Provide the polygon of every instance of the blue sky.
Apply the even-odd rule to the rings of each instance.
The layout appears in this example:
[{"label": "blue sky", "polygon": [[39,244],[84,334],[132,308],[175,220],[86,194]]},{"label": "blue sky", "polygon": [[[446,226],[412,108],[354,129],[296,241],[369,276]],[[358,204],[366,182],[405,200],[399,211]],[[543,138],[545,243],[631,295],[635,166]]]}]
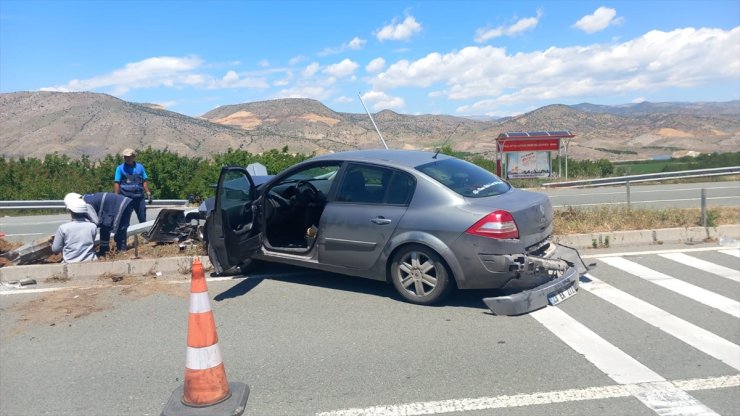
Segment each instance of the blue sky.
[{"label": "blue sky", "polygon": [[0,92],[31,91],[90,91],[110,94],[128,101],[154,103],[186,115],[199,116],[219,106],[287,97],[315,98],[337,112],[364,113],[358,92],[372,112],[387,109],[407,114],[432,114],[505,116],[523,113],[550,104],[575,104],[583,102],[613,105],[644,101],[724,101],[740,99],[740,1],[288,1],[70,1],[0,0]]}]

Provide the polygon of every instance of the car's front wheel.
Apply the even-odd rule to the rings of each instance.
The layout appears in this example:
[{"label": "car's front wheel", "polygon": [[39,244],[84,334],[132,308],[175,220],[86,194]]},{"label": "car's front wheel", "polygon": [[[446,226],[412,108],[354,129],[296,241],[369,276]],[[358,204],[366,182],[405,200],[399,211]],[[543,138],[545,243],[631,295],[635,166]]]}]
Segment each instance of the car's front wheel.
[{"label": "car's front wheel", "polygon": [[409,302],[425,305],[433,304],[445,298],[450,292],[453,287],[445,263],[437,253],[427,247],[419,245],[411,245],[400,248],[393,257],[390,269],[390,277],[395,288],[401,296]]}]

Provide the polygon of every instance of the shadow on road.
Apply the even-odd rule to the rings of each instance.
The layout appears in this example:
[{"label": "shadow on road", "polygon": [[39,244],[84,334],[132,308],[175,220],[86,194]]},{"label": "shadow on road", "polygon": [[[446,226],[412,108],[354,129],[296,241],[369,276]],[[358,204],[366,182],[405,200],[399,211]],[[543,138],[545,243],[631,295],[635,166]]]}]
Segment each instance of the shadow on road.
[{"label": "shadow on road", "polygon": [[[241,282],[229,289],[215,296],[214,301],[220,301],[237,297],[247,293],[257,286],[265,279],[310,286],[356,293],[392,299],[400,302],[404,301],[391,285],[386,282],[320,271],[296,266],[272,264],[263,264],[257,270],[247,275],[234,275],[234,278],[245,277]],[[484,297],[495,296],[499,294],[497,290],[456,290],[452,295],[439,305],[433,305],[428,307],[457,307],[474,308],[488,310],[482,301]]]}]

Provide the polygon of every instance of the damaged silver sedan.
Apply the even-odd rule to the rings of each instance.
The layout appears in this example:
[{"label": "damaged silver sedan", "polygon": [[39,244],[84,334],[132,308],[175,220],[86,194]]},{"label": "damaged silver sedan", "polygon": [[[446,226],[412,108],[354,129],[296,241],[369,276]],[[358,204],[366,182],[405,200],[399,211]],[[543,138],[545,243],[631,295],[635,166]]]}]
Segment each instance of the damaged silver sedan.
[{"label": "damaged silver sedan", "polygon": [[488,171],[461,159],[433,152],[394,150],[363,150],[318,156],[291,167],[258,187],[246,169],[239,167],[223,167],[217,188],[214,209],[208,213],[205,228],[210,260],[218,273],[237,267],[245,269],[255,260],[283,263],[389,282],[405,301],[425,305],[439,303],[455,289],[500,289],[503,295],[483,299],[485,303],[495,314],[516,315],[558,303],[577,293],[579,276],[587,270],[576,251],[551,242],[553,213],[549,198],[544,194],[517,189]]}]

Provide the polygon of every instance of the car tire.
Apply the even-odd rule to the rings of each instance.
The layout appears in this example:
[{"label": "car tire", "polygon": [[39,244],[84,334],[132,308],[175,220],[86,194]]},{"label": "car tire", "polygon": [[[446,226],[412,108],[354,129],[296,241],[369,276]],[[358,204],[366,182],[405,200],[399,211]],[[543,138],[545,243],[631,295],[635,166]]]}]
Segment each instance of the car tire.
[{"label": "car tire", "polygon": [[446,265],[440,256],[430,248],[420,245],[408,245],[398,250],[393,257],[390,268],[390,278],[397,292],[406,300],[412,303],[423,305],[429,305],[439,302],[449,295],[453,287]]}]

